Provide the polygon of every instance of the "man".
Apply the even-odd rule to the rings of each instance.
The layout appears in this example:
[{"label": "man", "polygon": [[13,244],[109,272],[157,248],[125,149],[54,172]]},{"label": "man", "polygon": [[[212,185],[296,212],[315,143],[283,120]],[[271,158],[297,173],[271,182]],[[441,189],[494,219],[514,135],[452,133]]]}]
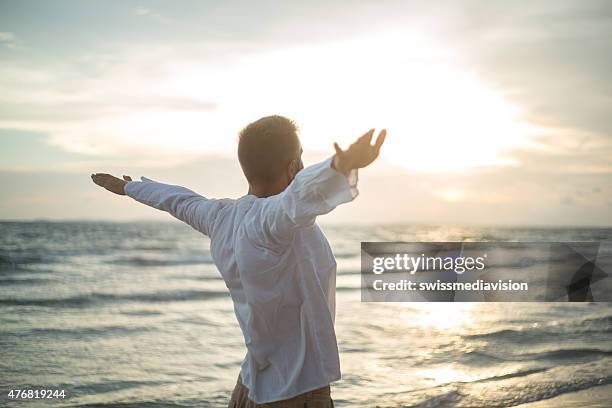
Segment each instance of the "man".
[{"label": "man", "polygon": [[229,407],[257,407],[259,403],[269,407],[333,407],[329,384],[340,379],[339,358],[334,328],[336,263],[328,242],[315,222],[316,216],[328,213],[340,204],[352,201],[357,195],[357,169],[368,166],[377,158],[387,132],[383,129],[372,146],[373,128],[344,151],[335,143],[335,155],[322,162],[303,169],[301,158],[302,151],[295,124],[284,116],[268,116],[253,122],[241,131],[238,146],[238,158],[249,185],[248,194],[238,199],[208,199],[186,188],[160,183],[144,178],[138,183],[125,175],[123,180],[107,174],[91,174],[95,183],[116,194],[127,195],[142,203],[167,212],[211,238],[211,255],[229,290],[247,349]]}]

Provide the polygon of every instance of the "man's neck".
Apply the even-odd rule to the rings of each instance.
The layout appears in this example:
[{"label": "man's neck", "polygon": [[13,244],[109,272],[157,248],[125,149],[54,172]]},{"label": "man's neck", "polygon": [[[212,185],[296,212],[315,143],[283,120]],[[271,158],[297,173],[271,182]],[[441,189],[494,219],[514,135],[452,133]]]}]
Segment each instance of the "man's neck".
[{"label": "man's neck", "polygon": [[249,188],[248,193],[249,195],[253,195],[259,198],[263,198],[273,196],[279,194],[287,188],[287,184],[283,182],[279,181],[279,182],[263,185],[257,185],[249,184]]}]

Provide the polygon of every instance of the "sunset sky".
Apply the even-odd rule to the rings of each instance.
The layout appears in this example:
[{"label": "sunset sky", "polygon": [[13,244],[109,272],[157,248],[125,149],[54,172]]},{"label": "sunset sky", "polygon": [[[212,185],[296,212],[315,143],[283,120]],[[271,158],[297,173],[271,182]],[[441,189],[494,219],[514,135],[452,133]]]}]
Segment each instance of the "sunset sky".
[{"label": "sunset sky", "polygon": [[0,219],[108,219],[119,220],[161,218],[152,209],[105,193],[91,183],[88,175],[94,171],[145,177],[185,185],[209,197],[240,196],[247,190],[235,156],[238,131],[245,125],[263,115],[280,114],[293,118],[300,127],[306,166],[333,153],[334,140],[344,146],[371,127],[389,129],[381,161],[360,173],[360,199],[323,219],[327,222],[560,225],[612,225],[612,4],[608,1],[540,1],[536,2],[480,1],[265,2],[141,1],[0,1]]}]

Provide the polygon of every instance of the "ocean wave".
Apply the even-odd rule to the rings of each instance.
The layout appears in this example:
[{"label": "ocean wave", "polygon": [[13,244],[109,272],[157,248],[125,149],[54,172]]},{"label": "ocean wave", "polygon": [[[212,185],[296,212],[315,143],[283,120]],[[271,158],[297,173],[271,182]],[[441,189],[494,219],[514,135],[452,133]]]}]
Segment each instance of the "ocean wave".
[{"label": "ocean wave", "polygon": [[106,382],[100,382],[76,385],[71,387],[73,392],[78,393],[102,393],[146,386],[156,386],[166,384],[166,382],[158,381],[110,381]]},{"label": "ocean wave", "polygon": [[140,333],[153,330],[153,328],[146,326],[99,326],[97,327],[85,327],[63,328],[36,328],[24,331],[14,332],[7,332],[4,334],[8,336],[27,337],[33,337],[37,338],[46,337],[58,337],[81,338],[91,336],[99,337],[104,336],[108,336],[129,335],[135,333]]},{"label": "ocean wave", "polygon": [[29,278],[25,278],[21,279],[17,278],[0,278],[0,285],[29,285],[46,284],[50,282],[50,279]]},{"label": "ocean wave", "polygon": [[339,251],[335,251],[333,256],[337,259],[344,259],[359,258],[360,256],[360,252],[356,250],[352,251],[345,251],[347,252]]},{"label": "ocean wave", "polygon": [[337,286],[336,289],[337,292],[346,292],[357,291],[361,289],[360,287],[356,286]]},{"label": "ocean wave", "polygon": [[162,313],[157,311],[139,310],[135,310],[131,311],[120,311],[119,313],[124,315],[131,316],[153,316],[162,315]]},{"label": "ocean wave", "polygon": [[504,374],[488,377],[482,378],[471,382],[474,383],[482,382],[497,381],[506,380],[506,379],[522,377],[537,373],[544,372],[548,370],[548,368],[533,368],[535,369],[530,369]]},{"label": "ocean wave", "polygon": [[597,357],[612,356],[612,350],[605,350],[597,348],[572,348],[568,349],[561,349],[535,353],[528,353],[521,356],[531,360],[563,360],[580,358],[585,357]]},{"label": "ocean wave", "polygon": [[362,272],[358,269],[343,269],[339,268],[337,271],[337,275],[344,275],[342,276],[349,275],[360,275],[361,273]]},{"label": "ocean wave", "polygon": [[203,300],[220,297],[229,296],[227,292],[223,291],[212,291],[193,290],[189,291],[170,291],[150,293],[128,294],[93,293],[61,298],[33,299],[22,299],[16,298],[0,299],[0,306],[32,306],[47,307],[70,308],[72,307],[79,308],[91,306],[97,303],[110,303],[129,302],[152,303],[184,301]]},{"label": "ocean wave", "polygon": [[472,392],[468,394],[457,403],[452,406],[457,407],[509,407],[544,400],[549,399],[566,393],[579,391],[598,386],[612,384],[612,376],[605,376],[600,378],[578,379],[568,379],[564,382],[561,381],[524,383],[512,386],[505,387],[502,392],[480,393]]},{"label": "ocean wave", "polygon": [[223,279],[220,274],[216,273],[218,274],[212,275],[172,275],[171,277],[174,279],[186,280],[201,281],[219,281]]},{"label": "ocean wave", "polygon": [[0,270],[6,270],[10,271],[18,269],[22,266],[37,264],[44,264],[55,263],[58,261],[52,256],[36,254],[28,254],[8,253],[0,253]]},{"label": "ocean wave", "polygon": [[[400,396],[405,401],[408,396],[411,401],[416,401],[409,406],[427,407],[509,407],[552,398],[565,393],[579,391],[602,385],[612,384],[612,374],[606,361],[581,364],[569,376],[565,365],[561,365],[545,369],[539,368],[523,370],[503,375],[499,375],[467,382],[451,382],[429,388],[419,389]],[[379,405],[381,407],[397,405]]]},{"label": "ocean wave", "polygon": [[[176,249],[176,245],[172,244],[148,244],[144,243],[146,244],[133,244],[128,247],[131,250],[154,251],[164,251],[162,252],[172,251]],[[122,249],[126,247],[121,247]]]},{"label": "ocean wave", "polygon": [[[524,387],[514,386],[505,387],[501,392],[490,391],[475,392],[460,386],[445,386],[431,394],[433,390],[427,391],[430,395],[422,397],[420,401],[409,406],[421,408],[447,407],[460,408],[476,408],[511,407],[549,399],[567,393],[581,391],[598,386],[612,384],[612,377],[597,379],[592,379],[584,382],[580,381],[550,384],[533,384]],[[379,402],[374,405],[379,407],[404,406],[400,405],[386,405]]]},{"label": "ocean wave", "polygon": [[192,258],[170,259],[151,258],[136,256],[133,257],[119,258],[106,261],[110,264],[132,266],[175,266],[186,265],[207,264],[211,264],[214,262],[209,258]]},{"label": "ocean wave", "polygon": [[465,362],[479,365],[486,361],[520,362],[529,361],[537,361],[542,360],[555,361],[579,359],[583,359],[587,357],[595,358],[600,357],[612,356],[612,350],[607,350],[596,348],[570,348],[566,349],[560,349],[518,354],[509,354],[505,349],[503,355],[495,354],[478,350],[473,350],[463,354],[461,359]]},{"label": "ocean wave", "polygon": [[586,325],[600,325],[608,328],[612,328],[612,316],[603,316],[601,317],[585,319],[581,322],[581,324]]},{"label": "ocean wave", "polygon": [[516,329],[501,329],[496,331],[466,335],[465,334],[464,338],[472,340],[512,340],[512,341],[524,339],[526,334],[528,334],[528,331]]},{"label": "ocean wave", "polygon": [[186,405],[182,403],[167,401],[157,402],[159,401],[138,401],[134,402],[127,402],[121,403],[115,402],[111,402],[85,403],[83,404],[69,405],[73,407],[90,408],[102,407],[109,408],[185,408],[189,406],[197,406],[197,404],[191,405]]},{"label": "ocean wave", "polygon": [[415,408],[431,408],[449,406],[453,406],[462,399],[462,395],[458,390],[454,389],[449,389],[441,392],[433,396],[427,397],[423,400],[411,406]]},{"label": "ocean wave", "polygon": [[606,318],[591,319],[575,322],[570,322],[563,325],[547,326],[535,328],[521,329],[501,329],[489,332],[465,335],[464,338],[470,340],[503,341],[518,343],[548,342],[552,339],[561,335],[566,336],[574,334],[579,335],[594,333],[601,333],[603,334],[612,332],[612,317],[604,317]]}]

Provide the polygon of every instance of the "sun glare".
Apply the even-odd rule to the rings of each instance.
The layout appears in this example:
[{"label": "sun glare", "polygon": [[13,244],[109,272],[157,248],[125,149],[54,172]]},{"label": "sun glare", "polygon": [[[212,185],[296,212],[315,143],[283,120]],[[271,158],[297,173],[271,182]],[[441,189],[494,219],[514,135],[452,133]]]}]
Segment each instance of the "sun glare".
[{"label": "sun glare", "polygon": [[[190,59],[167,61],[166,75],[147,88],[166,98],[179,98],[210,103],[210,110],[188,112],[157,110],[127,112],[118,117],[106,118],[99,123],[86,122],[60,134],[57,140],[68,139],[73,147],[77,145],[71,134],[114,135],[114,143],[122,148],[136,146],[142,151],[158,149],[160,154],[209,153],[234,154],[237,131],[245,124],[261,116],[277,113],[294,118],[301,128],[303,146],[306,151],[332,152],[333,140],[345,146],[370,127],[388,128],[389,136],[382,155],[386,161],[419,171],[451,171],[486,165],[513,164],[505,154],[506,150],[527,145],[532,128],[521,120],[521,111],[463,66],[456,55],[421,32],[404,30],[391,30],[380,33],[366,33],[362,37],[333,43],[323,43],[280,50],[254,52],[234,51],[206,60]],[[105,147],[93,144],[88,150],[108,151]],[[449,194],[448,200],[456,200],[456,194]],[[91,137],[98,141],[110,139]]]},{"label": "sun glare", "polygon": [[371,127],[387,127],[390,135],[382,156],[389,161],[416,170],[456,170],[476,166],[513,163],[503,154],[507,150],[527,143],[531,128],[521,121],[520,110],[508,102],[496,91],[488,87],[473,74],[461,67],[452,53],[417,32],[393,31],[333,44],[321,45],[244,56],[220,70],[223,86],[217,81],[214,87],[182,82],[182,87],[192,90],[218,90],[219,112],[229,123],[241,123],[259,116],[277,112],[291,116],[301,125],[304,148],[330,151],[332,139],[347,144],[357,135]]},{"label": "sun glare", "polygon": [[474,321],[474,314],[477,308],[477,303],[464,303],[459,302],[455,303],[424,303],[422,304],[416,303],[407,304],[411,308],[416,308],[417,312],[412,311],[402,313],[403,316],[412,320],[412,323],[424,327],[429,327],[441,330],[459,332]]},{"label": "sun glare", "polygon": [[420,370],[418,372],[418,376],[434,382],[436,385],[440,385],[460,381],[465,381],[469,380],[467,373],[461,370],[458,370],[451,367],[439,367],[441,368],[436,368]]},{"label": "sun glare", "polygon": [[[475,166],[512,164],[512,160],[503,156],[507,150],[527,143],[531,127],[521,121],[521,111],[508,102],[496,91],[488,87],[474,75],[454,63],[453,55],[421,36],[408,33],[393,33],[382,36],[314,49],[310,52],[297,51],[290,58],[294,65],[288,71],[294,80],[287,80],[286,87],[293,90],[293,99],[286,109],[291,109],[293,115],[302,118],[307,137],[338,137],[347,144],[354,135],[371,126],[388,127],[390,136],[382,157],[392,162],[415,170],[432,171],[457,170]],[[262,64],[260,74],[265,75],[268,64]],[[320,150],[329,146],[317,145]],[[279,61],[270,65],[281,65]]]}]

